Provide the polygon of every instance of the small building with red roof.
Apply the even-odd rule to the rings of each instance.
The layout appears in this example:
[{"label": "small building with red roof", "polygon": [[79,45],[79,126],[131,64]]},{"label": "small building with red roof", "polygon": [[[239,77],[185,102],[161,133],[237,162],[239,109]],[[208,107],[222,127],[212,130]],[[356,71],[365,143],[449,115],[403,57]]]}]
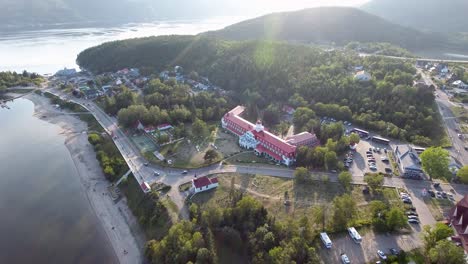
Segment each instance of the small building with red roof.
[{"label": "small building with red roof", "polygon": [[205,191],[218,187],[218,180],[215,176],[215,178],[209,178],[206,176],[202,176],[204,177],[196,178],[192,179],[192,186],[193,188],[195,193],[197,193]]},{"label": "small building with red roof", "polygon": [[146,182],[142,182],[144,183],[140,183],[142,184],[140,185],[144,193],[148,193],[151,192],[151,186]]},{"label": "small building with red roof", "polygon": [[304,132],[293,136],[288,140],[285,140],[266,130],[260,121],[257,121],[255,125],[241,117],[246,108],[242,106],[237,106],[222,117],[221,124],[224,129],[239,137],[239,144],[242,148],[249,149],[253,149],[258,156],[263,156],[277,163],[281,163],[287,166],[289,166],[293,164],[295,160],[297,147],[310,145],[315,146],[318,142],[314,142],[315,135],[308,132]]}]

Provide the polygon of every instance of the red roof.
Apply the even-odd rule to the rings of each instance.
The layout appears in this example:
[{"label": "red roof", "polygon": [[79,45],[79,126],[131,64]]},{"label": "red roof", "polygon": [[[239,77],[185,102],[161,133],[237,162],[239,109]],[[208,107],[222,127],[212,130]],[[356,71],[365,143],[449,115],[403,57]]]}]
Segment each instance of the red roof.
[{"label": "red roof", "polygon": [[256,148],[257,152],[261,153],[265,153],[269,155],[277,160],[281,161],[282,160],[283,160],[281,156],[275,153],[274,153],[260,145],[259,144]]},{"label": "red roof", "polygon": [[303,142],[311,141],[316,142],[314,141],[318,141],[316,135],[308,132],[303,132],[286,138],[287,142],[294,145],[300,145],[305,143]]},{"label": "red roof", "polygon": [[[246,108],[242,106],[238,106],[233,109],[224,115],[224,119],[228,124],[228,128],[234,133],[241,135],[247,131],[251,131],[254,135],[256,139],[264,143],[268,143],[280,149],[280,151],[287,153],[295,153],[296,147],[290,144],[284,140],[273,134],[265,130],[258,132],[255,129],[255,125],[252,123],[244,119],[240,116]],[[232,125],[230,125],[228,121],[229,121],[241,128],[242,132],[232,129]],[[270,155],[270,151],[266,150],[262,152],[268,152]],[[277,155],[278,154],[271,153],[271,156]]]},{"label": "red roof", "polygon": [[203,177],[192,179],[193,183],[196,188],[200,188],[205,187],[211,184],[217,183],[218,182],[217,178],[213,178],[211,179],[206,176],[203,176]]},{"label": "red roof", "polygon": [[254,129],[252,132],[257,140],[260,139],[264,140],[264,141],[273,145],[277,147],[281,150],[287,153],[294,153],[296,149],[296,147],[288,143],[282,139],[271,133],[267,131],[262,131],[258,132]]},{"label": "red roof", "polygon": [[142,184],[140,185],[143,191],[146,192],[150,191],[151,189],[151,188],[147,182],[142,182],[144,183],[140,183]]},{"label": "red roof", "polygon": [[[459,237],[462,241],[463,246],[467,251],[468,249],[468,234],[464,234],[464,233],[467,228],[468,224],[468,195],[465,195],[463,199],[458,202],[450,211],[449,213],[450,221],[451,222]],[[460,220],[461,218],[461,222],[460,224]]]}]

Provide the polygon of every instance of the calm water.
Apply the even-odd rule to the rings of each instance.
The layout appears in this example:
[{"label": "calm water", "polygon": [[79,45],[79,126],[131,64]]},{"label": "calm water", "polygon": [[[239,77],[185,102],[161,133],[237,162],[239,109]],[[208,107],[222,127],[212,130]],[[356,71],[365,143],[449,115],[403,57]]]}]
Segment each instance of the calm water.
[{"label": "calm water", "polygon": [[58,126],[52,125],[33,116],[34,106],[32,102],[24,99],[20,99],[8,104],[11,110],[0,109],[0,213],[0,263],[115,263],[116,261],[112,248],[96,216],[91,209],[87,198],[81,191],[81,184],[69,153],[64,144],[64,137],[60,135]]},{"label": "calm water", "polygon": [[63,29],[10,32],[0,32],[0,71],[10,70],[13,71],[22,71],[25,69],[43,74],[50,73],[54,73],[58,70],[64,67],[72,68],[77,67],[75,61],[79,52],[87,48],[109,41],[140,37],[177,34],[197,34],[203,32],[222,28],[226,26],[242,20],[242,18],[234,17],[223,18],[197,21],[178,21],[170,22],[129,24],[119,27],[97,28],[85,28]]}]

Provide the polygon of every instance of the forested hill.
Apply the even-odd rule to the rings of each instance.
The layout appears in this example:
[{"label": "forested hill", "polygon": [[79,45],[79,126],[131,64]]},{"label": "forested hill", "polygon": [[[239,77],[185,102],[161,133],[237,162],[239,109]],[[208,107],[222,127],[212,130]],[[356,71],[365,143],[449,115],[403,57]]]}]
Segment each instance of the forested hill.
[{"label": "forested hill", "polygon": [[386,42],[412,50],[430,46],[431,47],[437,46],[439,41],[431,36],[415,30],[391,23],[379,17],[354,8],[342,7],[320,7],[291,12],[276,13],[245,21],[229,26],[221,30],[206,33],[207,35],[219,37],[230,40],[268,39],[273,40],[277,40],[294,41],[306,43],[335,43],[339,45],[344,45],[352,41],[363,42]]},{"label": "forested hill", "polygon": [[452,0],[448,1],[434,0],[373,0],[362,6],[363,10],[381,17],[398,24],[418,29],[439,32],[468,32],[468,20],[467,16],[468,8],[468,1],[464,0]]},{"label": "forested hill", "polygon": [[[80,66],[96,73],[119,70],[125,67],[138,67],[143,72],[157,74],[162,70],[178,65],[182,66],[185,72],[197,71],[201,76],[206,76],[216,85],[228,91],[231,99],[245,105],[250,109],[268,110],[270,114],[264,113],[263,119],[270,124],[275,125],[272,117],[279,113],[282,106],[288,104],[297,107],[308,107],[316,111],[317,115],[334,117],[340,120],[352,120],[357,125],[379,131],[391,137],[409,140],[419,145],[437,144],[442,131],[434,103],[434,96],[430,89],[412,88],[413,76],[416,72],[412,64],[379,57],[360,57],[355,53],[337,50],[328,52],[309,46],[275,42],[259,41],[232,42],[198,36],[162,36],[127,40],[107,43],[86,50],[79,54],[77,61]],[[353,68],[360,64],[373,75],[373,80],[368,83],[361,83],[353,80]],[[308,122],[295,125],[301,129],[309,129],[316,124]]]}]

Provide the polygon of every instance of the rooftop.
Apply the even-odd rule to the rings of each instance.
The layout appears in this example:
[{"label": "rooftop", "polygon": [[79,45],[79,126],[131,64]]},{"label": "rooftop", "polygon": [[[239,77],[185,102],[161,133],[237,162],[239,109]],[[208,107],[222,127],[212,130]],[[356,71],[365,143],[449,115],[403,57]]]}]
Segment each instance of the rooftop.
[{"label": "rooftop", "polygon": [[206,176],[203,176],[203,177],[192,179],[193,183],[196,188],[200,188],[205,187],[211,184],[218,183],[218,182],[217,178],[213,178],[211,179]]}]

